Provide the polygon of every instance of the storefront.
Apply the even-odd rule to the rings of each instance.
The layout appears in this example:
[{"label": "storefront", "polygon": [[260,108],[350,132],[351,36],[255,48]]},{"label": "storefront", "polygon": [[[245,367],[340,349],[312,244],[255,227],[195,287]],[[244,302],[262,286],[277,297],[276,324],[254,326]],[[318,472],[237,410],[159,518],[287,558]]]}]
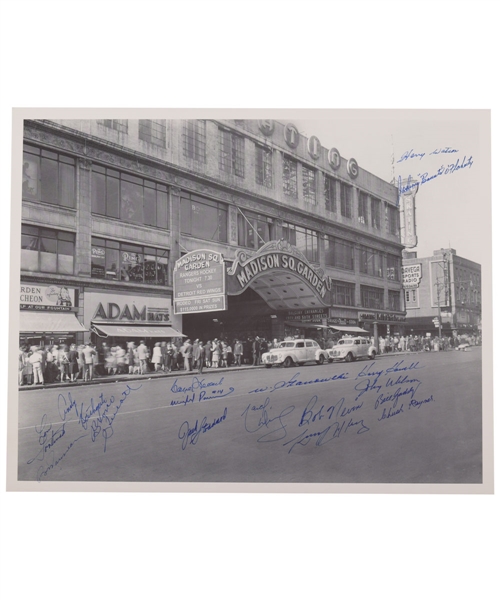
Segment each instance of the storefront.
[{"label": "storefront", "polygon": [[39,282],[22,282],[20,286],[20,345],[25,345],[29,347],[35,345],[45,347],[53,345],[66,345],[83,341],[83,335],[87,330],[78,319],[78,290],[74,288]]},{"label": "storefront", "polygon": [[105,341],[109,345],[125,345],[128,341],[138,343],[143,339],[148,346],[153,346],[155,342],[179,339],[184,337],[180,327],[179,319],[172,315],[172,304],[170,298],[132,295],[121,292],[112,292],[101,290],[87,290],[84,295],[84,321],[91,333],[91,341],[99,347]]},{"label": "storefront", "polygon": [[378,348],[378,339],[381,335],[383,337],[394,336],[399,336],[405,334],[405,328],[406,318],[398,314],[380,311],[363,311],[358,313],[359,326],[366,330],[374,339],[375,346]]}]

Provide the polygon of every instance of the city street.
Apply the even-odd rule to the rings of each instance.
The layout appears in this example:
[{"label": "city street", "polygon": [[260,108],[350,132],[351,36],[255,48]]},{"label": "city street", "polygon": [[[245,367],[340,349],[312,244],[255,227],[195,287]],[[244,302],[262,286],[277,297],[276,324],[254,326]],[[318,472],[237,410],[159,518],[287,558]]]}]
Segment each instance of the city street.
[{"label": "city street", "polygon": [[480,483],[482,479],[481,388],[481,347],[473,347],[469,351],[386,355],[372,361],[280,368],[184,374],[81,386],[19,391],[19,481],[203,482],[426,483]]}]

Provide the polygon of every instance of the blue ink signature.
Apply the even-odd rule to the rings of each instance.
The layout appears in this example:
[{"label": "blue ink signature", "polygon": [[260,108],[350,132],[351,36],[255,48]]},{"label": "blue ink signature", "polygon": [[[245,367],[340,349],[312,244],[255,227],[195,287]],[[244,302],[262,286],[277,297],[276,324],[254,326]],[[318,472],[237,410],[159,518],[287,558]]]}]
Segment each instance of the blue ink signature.
[{"label": "blue ink signature", "polygon": [[126,389],[122,391],[121,396],[116,399],[113,395],[106,399],[103,393],[100,394],[99,401],[96,405],[93,398],[90,399],[90,405],[85,409],[82,402],[78,408],[77,402],[72,398],[71,393],[68,393],[68,400],[63,393],[58,395],[58,408],[60,417],[65,421],[70,414],[74,411],[79,423],[84,430],[87,431],[90,423],[91,439],[93,443],[100,435],[104,440],[104,452],[106,452],[107,446],[107,441],[113,434],[113,423],[123,404],[132,391],[138,391],[142,386],[142,384],[137,387],[132,387],[126,383]]},{"label": "blue ink signature", "polygon": [[[319,431],[308,433],[309,429],[307,428],[297,436],[282,445],[287,446],[291,444],[288,454],[290,454],[297,444],[301,446],[306,446],[312,438],[316,438],[314,445],[317,447],[322,446],[338,438],[343,434],[350,432],[352,427],[357,435],[371,430],[365,425],[363,419],[355,422],[351,417],[348,422],[346,418],[341,424],[338,420]],[[313,396],[305,408],[299,423],[299,428],[303,425],[309,425],[327,416],[321,413],[325,405],[322,405],[319,411],[312,412],[318,400],[318,396]],[[342,407],[346,398],[342,398],[339,402],[328,407],[325,412],[329,414],[327,421],[335,417],[333,416],[345,416],[361,408],[363,403],[347,409]]]},{"label": "blue ink signature", "polygon": [[178,379],[176,378],[171,387],[171,393],[187,393],[212,387],[222,387],[224,379],[224,376],[218,381],[210,381],[206,382],[204,378],[200,379],[197,377],[193,377],[190,385],[183,386],[178,385]]},{"label": "blue ink signature", "polygon": [[392,402],[394,409],[398,403],[400,398],[409,395],[413,399],[421,383],[420,381],[416,386],[412,385],[403,389],[400,387],[392,393],[387,395],[381,394],[378,397],[375,402],[374,408],[376,409],[383,404],[388,402]]},{"label": "blue ink signature", "polygon": [[201,402],[207,400],[217,398],[223,398],[228,396],[234,393],[235,388],[229,386],[229,391],[222,389],[202,390],[186,394],[185,398],[181,400],[172,400],[170,403],[171,406],[183,405],[185,406],[189,403]]},{"label": "blue ink signature", "polygon": [[411,159],[415,158],[419,158],[420,160],[424,157],[426,153],[425,152],[421,153],[414,153],[412,148],[411,150],[406,151],[402,154],[401,158],[397,161],[396,162],[398,163]]},{"label": "blue ink signature", "polygon": [[457,159],[455,163],[449,164],[447,166],[443,165],[435,172],[431,174],[427,171],[423,173],[418,173],[415,180],[409,175],[404,186],[403,183],[403,179],[399,175],[397,184],[400,194],[404,194],[417,187],[444,175],[449,175],[466,168],[471,168],[474,163],[472,155],[467,158],[465,155],[462,160]]},{"label": "blue ink signature", "polygon": [[66,434],[65,427],[66,423],[57,429],[53,429],[52,424],[47,423],[47,416],[45,413],[42,418],[40,426],[35,426],[35,430],[39,435],[38,441],[41,448],[35,457],[27,461],[27,464],[31,464],[36,460],[43,460],[45,454],[51,450],[57,442]]},{"label": "blue ink signature", "polygon": [[82,435],[73,440],[67,447],[65,451],[56,459],[54,457],[54,452],[52,449],[52,459],[47,467],[43,466],[39,467],[37,474],[37,481],[40,483],[42,476],[47,476],[48,473],[63,460],[71,448],[81,439],[88,436],[88,434],[82,434]]},{"label": "blue ink signature", "polygon": [[256,440],[259,442],[271,442],[280,440],[285,438],[287,434],[286,425],[282,420],[294,411],[295,406],[291,405],[282,410],[279,415],[270,418],[268,411],[272,409],[269,396],[264,403],[258,406],[249,404],[241,416],[244,417],[244,427],[247,432],[252,433],[259,431],[265,427],[268,431],[272,423],[274,428],[262,435]]},{"label": "blue ink signature", "polygon": [[271,393],[277,390],[300,386],[310,385],[320,383],[324,383],[339,380],[345,380],[349,379],[349,373],[343,373],[324,378],[315,378],[314,380],[302,381],[296,378],[301,375],[299,371],[290,378],[291,379],[277,382],[272,386],[259,387],[251,390],[247,393],[261,393],[266,392]]},{"label": "blue ink signature", "polygon": [[422,405],[435,401],[433,397],[433,395],[430,396],[430,397],[420,401],[418,400],[412,399],[409,404],[409,409],[414,408],[416,408],[415,407],[419,409]]},{"label": "blue ink signature", "polygon": [[179,428],[178,437],[182,442],[182,450],[186,449],[188,443],[194,445],[197,443],[200,435],[209,431],[219,424],[226,420],[227,416],[227,406],[222,415],[214,420],[210,423],[207,422],[207,418],[205,416],[199,425],[197,419],[194,427],[191,427],[188,421],[184,421]]},{"label": "blue ink signature", "polygon": [[384,408],[382,414],[378,419],[378,421],[381,421],[398,415],[402,413],[403,413],[404,409],[403,404],[398,408],[394,407]]},{"label": "blue ink signature", "polygon": [[[398,163],[415,158],[419,158],[420,161],[426,154],[425,152],[419,153],[414,153],[413,149],[406,151],[402,154],[400,159],[396,162]],[[448,154],[457,153],[458,150],[447,146],[447,147],[436,149],[429,153],[429,155]]]}]

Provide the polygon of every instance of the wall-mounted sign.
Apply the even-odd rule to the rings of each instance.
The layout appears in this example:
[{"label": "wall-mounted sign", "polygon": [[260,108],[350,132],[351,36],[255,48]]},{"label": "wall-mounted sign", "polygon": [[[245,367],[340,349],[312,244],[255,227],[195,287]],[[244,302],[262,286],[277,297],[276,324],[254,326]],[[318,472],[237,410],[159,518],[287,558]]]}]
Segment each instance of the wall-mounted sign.
[{"label": "wall-mounted sign", "polygon": [[416,224],[416,195],[419,188],[418,184],[411,183],[411,178],[404,181],[399,185],[400,193],[399,197],[401,217],[401,236],[402,242],[406,248],[412,248],[417,245]]},{"label": "wall-mounted sign", "polygon": [[310,309],[294,310],[290,310],[285,313],[285,321],[295,321],[303,323],[317,323],[322,324],[323,319],[327,318],[328,314],[328,309],[317,308],[319,309]]},{"label": "wall-mounted sign", "polygon": [[65,286],[41,284],[39,283],[22,283],[20,287],[20,310],[60,311],[69,311],[75,307],[75,288],[69,288]]},{"label": "wall-mounted sign", "polygon": [[422,266],[420,262],[419,264],[409,265],[402,266],[403,288],[406,289],[413,289],[418,288],[422,277]]},{"label": "wall-mounted sign", "polygon": [[331,148],[328,152],[328,162],[333,170],[338,170],[341,164],[341,159],[339,151],[335,148]]},{"label": "wall-mounted sign", "polygon": [[350,318],[334,317],[332,318],[328,318],[328,322],[327,320],[328,325],[337,326],[356,326],[358,323],[357,319]]},{"label": "wall-mounted sign", "polygon": [[271,136],[274,130],[274,122],[271,120],[259,120],[258,123],[259,130],[266,136]]},{"label": "wall-mounted sign", "polygon": [[286,142],[289,147],[293,149],[297,148],[299,141],[299,133],[296,127],[293,124],[289,123],[285,125],[284,132],[284,137]]},{"label": "wall-mounted sign", "polygon": [[316,136],[312,136],[308,138],[307,147],[309,155],[315,160],[316,160],[320,157],[321,151],[321,144],[319,140]]},{"label": "wall-mounted sign", "polygon": [[403,322],[407,319],[403,316],[392,313],[378,312],[360,312],[358,315],[359,321],[363,322],[374,321],[379,321],[388,322],[386,321],[395,322]]},{"label": "wall-mounted sign", "polygon": [[224,262],[222,253],[209,250],[196,250],[188,253],[176,261],[173,276],[174,313],[179,314],[217,311],[227,309],[225,283]]},{"label": "wall-mounted sign", "polygon": [[142,323],[171,323],[171,303],[169,298],[153,298],[149,296],[139,296],[113,292],[109,293],[86,291],[84,297],[84,322],[90,326],[91,322]]},{"label": "wall-mounted sign", "polygon": [[357,177],[359,173],[359,168],[357,162],[354,158],[352,158],[348,160],[347,168],[349,176],[353,179],[357,178]]}]

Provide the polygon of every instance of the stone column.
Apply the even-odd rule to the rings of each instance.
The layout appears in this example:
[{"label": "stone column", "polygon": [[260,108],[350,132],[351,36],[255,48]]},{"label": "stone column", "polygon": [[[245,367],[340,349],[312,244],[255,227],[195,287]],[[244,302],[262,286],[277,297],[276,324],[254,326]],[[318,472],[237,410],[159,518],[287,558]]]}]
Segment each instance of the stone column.
[{"label": "stone column", "polygon": [[171,244],[168,269],[169,285],[173,285],[173,274],[175,263],[180,257],[182,253],[180,245],[181,239],[181,218],[180,199],[181,189],[177,187],[171,186],[169,188],[169,226],[171,234]]}]

